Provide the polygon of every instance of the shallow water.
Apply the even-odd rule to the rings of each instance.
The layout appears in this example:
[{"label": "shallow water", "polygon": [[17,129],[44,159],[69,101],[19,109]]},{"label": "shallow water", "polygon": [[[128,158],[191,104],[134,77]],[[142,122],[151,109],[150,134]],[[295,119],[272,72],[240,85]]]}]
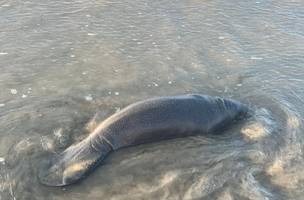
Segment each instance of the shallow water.
[{"label": "shallow water", "polygon": [[[57,200],[72,199],[226,199],[303,199],[304,191],[303,153],[304,79],[304,4],[302,0],[258,1],[244,1],[236,2],[220,0],[214,1],[149,1],[145,0],[121,1],[54,1],[50,2],[34,0],[24,1],[0,0],[0,195],[0,199],[32,200],[39,199]],[[37,171],[43,160],[52,152],[60,152],[74,142],[79,141],[88,135],[93,126],[89,122],[94,116],[98,122],[130,103],[151,97],[186,93],[199,93],[233,98],[248,104],[256,111],[252,118],[224,132],[222,136],[212,137],[200,136],[173,140],[123,149],[111,154],[102,166],[80,183],[64,188],[53,188],[40,185],[37,179]]]}]

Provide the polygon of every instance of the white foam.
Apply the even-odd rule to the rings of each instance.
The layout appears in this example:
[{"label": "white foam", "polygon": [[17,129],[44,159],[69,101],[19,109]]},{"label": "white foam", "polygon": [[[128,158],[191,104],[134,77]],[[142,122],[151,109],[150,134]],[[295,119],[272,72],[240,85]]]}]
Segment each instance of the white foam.
[{"label": "white foam", "polygon": [[261,57],[251,56],[250,59],[253,60],[263,60],[263,58]]},{"label": "white foam", "polygon": [[13,88],[14,89],[10,89],[11,94],[15,94],[14,95],[18,93],[18,91],[17,90]]},{"label": "white foam", "polygon": [[62,128],[60,128],[55,130],[54,131],[54,135],[59,138],[63,136],[62,132],[63,134],[63,132]]},{"label": "white foam", "polygon": [[160,86],[155,82],[152,82],[152,84],[156,87]]},{"label": "white foam", "polygon": [[5,158],[4,157],[0,157],[0,163],[4,164],[5,162]]},{"label": "white foam", "polygon": [[85,100],[88,101],[92,101],[93,99],[93,98],[90,93],[89,95],[85,96]]},{"label": "white foam", "polygon": [[96,36],[98,34],[94,33],[87,33],[88,36]]},{"label": "white foam", "polygon": [[120,107],[115,107],[115,112],[118,112],[122,109]]}]

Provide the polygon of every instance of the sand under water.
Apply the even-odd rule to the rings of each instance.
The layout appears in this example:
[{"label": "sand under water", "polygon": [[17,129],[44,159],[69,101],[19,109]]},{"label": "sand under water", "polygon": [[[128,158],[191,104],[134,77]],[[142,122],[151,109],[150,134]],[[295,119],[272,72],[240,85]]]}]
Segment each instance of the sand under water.
[{"label": "sand under water", "polygon": [[[150,1],[144,0],[102,1],[55,1],[45,2],[36,0],[22,1],[3,0],[0,5],[0,200],[38,200],[124,199],[183,199],[254,200],[303,199],[304,191],[303,123],[304,111],[304,56],[304,5],[302,0],[258,1],[194,1]],[[173,140],[122,149],[110,155],[100,167],[86,179],[77,184],[61,188],[46,187],[38,183],[37,173],[42,161],[53,153],[59,153],[72,144],[86,137],[94,125],[130,103],[152,97],[188,93],[199,93],[236,99],[251,106],[255,111],[254,116],[240,124],[224,131],[222,135],[212,137],[200,136]]]}]

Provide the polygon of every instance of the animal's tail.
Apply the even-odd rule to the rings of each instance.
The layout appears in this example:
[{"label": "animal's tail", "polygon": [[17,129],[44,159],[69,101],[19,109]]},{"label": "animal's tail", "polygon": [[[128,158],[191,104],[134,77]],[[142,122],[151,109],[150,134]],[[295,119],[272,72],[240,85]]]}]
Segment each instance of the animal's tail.
[{"label": "animal's tail", "polygon": [[73,145],[68,148],[63,152],[53,157],[46,165],[40,169],[38,176],[41,183],[45,185],[52,186],[63,186],[71,184],[75,182],[84,177],[98,165],[112,150],[111,146],[103,139],[96,141],[89,137],[77,144]]}]

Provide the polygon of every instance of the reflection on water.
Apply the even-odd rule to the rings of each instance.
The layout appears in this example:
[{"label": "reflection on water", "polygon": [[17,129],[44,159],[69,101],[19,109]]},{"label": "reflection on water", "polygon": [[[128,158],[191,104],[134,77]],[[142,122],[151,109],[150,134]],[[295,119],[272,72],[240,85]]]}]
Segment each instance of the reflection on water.
[{"label": "reflection on water", "polygon": [[[262,1],[173,1],[88,1],[84,0],[43,2],[34,0],[20,2],[4,0],[0,5],[0,199],[114,199],[303,199],[304,177],[302,167],[304,163],[303,154],[304,76],[304,23],[303,0]],[[123,149],[114,153],[90,176],[78,184],[64,188],[51,188],[40,185],[37,179],[37,170],[49,153],[58,153],[73,143],[85,138],[98,122],[130,103],[150,97],[186,93],[199,93],[234,98],[248,104],[256,110],[251,119],[226,131],[224,135],[208,138],[202,136],[174,140]]]}]

